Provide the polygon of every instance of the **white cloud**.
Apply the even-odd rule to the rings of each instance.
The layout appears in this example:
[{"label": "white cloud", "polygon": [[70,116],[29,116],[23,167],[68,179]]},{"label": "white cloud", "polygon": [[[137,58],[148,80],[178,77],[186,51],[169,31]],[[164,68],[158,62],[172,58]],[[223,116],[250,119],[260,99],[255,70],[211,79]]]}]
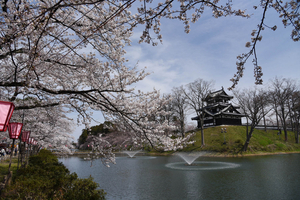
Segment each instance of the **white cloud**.
[{"label": "white cloud", "polygon": [[[147,71],[153,73],[135,86],[136,88],[141,90],[150,91],[154,88],[161,90],[162,93],[169,93],[173,87],[177,87],[191,82],[198,78],[209,80],[215,80],[215,88],[220,89],[221,87],[228,88],[231,84],[230,80],[236,72],[236,56],[243,53],[247,53],[248,49],[244,46],[251,38],[251,31],[256,28],[260,22],[262,14],[262,9],[254,10],[251,1],[240,1],[236,7],[241,7],[247,8],[248,13],[253,14],[250,19],[232,16],[218,19],[211,17],[211,13],[208,9],[200,20],[191,26],[191,32],[188,34],[184,33],[184,28],[183,23],[175,20],[162,20],[162,27],[163,43],[155,47],[148,44],[137,44],[141,34],[142,26],[137,29],[132,37],[132,46],[126,47],[127,52],[126,57],[129,61],[128,66],[135,66],[137,62],[140,69],[147,66]],[[264,77],[264,82],[268,82],[272,77],[279,76],[296,79],[300,75],[299,58],[300,52],[299,43],[293,42],[290,38],[291,27],[283,28],[281,20],[276,12],[271,10],[267,12],[266,24],[272,27],[276,24],[278,28],[275,32],[269,29],[262,31],[263,39],[258,45],[257,54],[259,63],[263,68]],[[252,58],[250,58],[245,66],[246,67],[244,75],[239,84],[238,88],[250,87],[254,86]]]}]

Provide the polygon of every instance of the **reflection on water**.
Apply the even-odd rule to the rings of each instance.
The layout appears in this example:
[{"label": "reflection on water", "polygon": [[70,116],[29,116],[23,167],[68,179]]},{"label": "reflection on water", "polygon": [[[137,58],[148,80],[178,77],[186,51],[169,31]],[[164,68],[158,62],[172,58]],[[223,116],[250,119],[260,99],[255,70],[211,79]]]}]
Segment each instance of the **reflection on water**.
[{"label": "reflection on water", "polygon": [[[290,154],[288,155],[260,156],[256,157],[232,158],[210,158],[200,157],[195,162],[195,166],[185,166],[182,161],[178,156],[157,157],[137,156],[135,158],[119,157],[116,160],[117,164],[108,168],[102,165],[101,161],[97,160],[93,162],[93,167],[89,167],[91,162],[78,157],[63,158],[59,160],[64,163],[71,172],[76,172],[80,178],[86,178],[91,175],[107,193],[106,199],[121,199],[125,200],[146,199],[172,200],[181,199],[237,199],[241,200],[246,199],[299,199],[300,193],[299,189],[300,179],[300,154]],[[208,168],[205,170],[184,170],[172,169],[172,166],[187,167],[197,167]],[[214,167],[214,170],[208,170]]]},{"label": "reflection on water", "polygon": [[184,170],[219,170],[223,169],[236,168],[240,166],[241,165],[233,163],[225,162],[206,161],[195,161],[197,162],[193,162],[193,164],[187,164],[184,162],[180,162],[170,163],[166,164],[166,167],[173,169]]}]

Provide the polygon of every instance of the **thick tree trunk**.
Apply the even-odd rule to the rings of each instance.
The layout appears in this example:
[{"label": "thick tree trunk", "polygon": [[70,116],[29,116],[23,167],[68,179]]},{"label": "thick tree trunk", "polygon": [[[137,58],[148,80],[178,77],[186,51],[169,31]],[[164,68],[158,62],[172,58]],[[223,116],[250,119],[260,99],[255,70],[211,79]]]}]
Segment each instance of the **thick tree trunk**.
[{"label": "thick tree trunk", "polygon": [[250,142],[250,140],[252,136],[253,130],[254,132],[255,125],[253,124],[251,124],[250,131],[248,135],[247,133],[247,137],[245,142],[244,145],[241,150],[242,152],[246,152],[248,148],[248,146]]},{"label": "thick tree trunk", "polygon": [[286,122],[285,118],[286,120],[285,110],[283,109],[281,109],[281,113],[282,117],[281,119],[282,123],[282,127],[284,131],[285,140],[286,142],[288,138],[287,131],[287,127]]},{"label": "thick tree trunk", "polygon": [[264,107],[262,107],[263,120],[264,124],[264,129],[266,133],[267,131],[266,122],[264,110]]},{"label": "thick tree trunk", "polygon": [[294,132],[295,130],[295,141],[298,145],[299,143],[299,123],[295,124],[295,127],[296,125]]},{"label": "thick tree trunk", "polygon": [[243,147],[242,150],[244,152],[246,152],[250,141],[250,138],[247,137],[246,142],[245,142]]},{"label": "thick tree trunk", "polygon": [[[204,125],[203,127],[204,123],[204,115],[202,112],[200,116],[199,114],[201,122],[201,146],[205,146],[204,137],[204,127],[203,129]],[[202,106],[202,111],[203,109],[203,104]]]},{"label": "thick tree trunk", "polygon": [[[280,129],[279,124],[278,113],[277,109],[276,109],[275,110],[276,121],[277,123],[277,127],[279,131]],[[275,109],[276,108],[277,105],[276,104],[275,102]]]},{"label": "thick tree trunk", "polygon": [[204,146],[205,144],[204,140],[204,136],[203,125],[201,127],[201,146]]},{"label": "thick tree trunk", "polygon": [[285,141],[287,141],[288,137],[287,132],[286,122],[285,119],[285,115],[283,115],[283,121],[282,119],[284,133],[285,137]]},{"label": "thick tree trunk", "polygon": [[286,126],[283,127],[285,136],[285,141],[286,143],[288,139],[287,130]]},{"label": "thick tree trunk", "polygon": [[181,121],[180,125],[181,133],[181,134],[184,139],[185,134],[183,133],[185,133],[184,128],[185,130],[184,126],[185,126],[184,122]]},{"label": "thick tree trunk", "polygon": [[248,117],[246,117],[247,122],[246,129],[246,137],[248,137]]},{"label": "thick tree trunk", "polygon": [[13,141],[10,155],[10,160],[8,169],[8,173],[10,173],[11,164],[12,160],[12,157],[14,149],[15,139],[13,139]]},{"label": "thick tree trunk", "polygon": [[289,110],[289,113],[290,123],[293,133],[295,130],[295,123],[293,122],[294,118],[293,119],[291,108],[289,104],[289,108],[288,106]]}]

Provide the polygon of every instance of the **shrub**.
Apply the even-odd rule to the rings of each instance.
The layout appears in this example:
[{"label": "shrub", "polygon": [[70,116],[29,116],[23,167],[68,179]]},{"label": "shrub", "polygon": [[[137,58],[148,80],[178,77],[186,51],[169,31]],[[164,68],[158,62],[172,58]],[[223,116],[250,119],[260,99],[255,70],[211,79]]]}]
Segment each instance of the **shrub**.
[{"label": "shrub", "polygon": [[[104,190],[97,190],[98,184],[94,182],[92,178],[86,179],[79,179],[76,173],[71,174],[67,168],[63,164],[59,162],[56,156],[49,151],[45,150],[41,150],[39,154],[35,156],[30,157],[29,164],[26,168],[20,169],[14,177],[12,185],[8,187],[3,191],[1,195],[1,199],[73,199],[104,199],[105,195]],[[76,192],[76,198],[72,198],[71,192],[72,193]]]},{"label": "shrub", "polygon": [[281,143],[276,143],[275,145],[277,146],[278,150],[283,150],[285,147],[285,145]]},{"label": "shrub", "polygon": [[64,199],[71,200],[77,199],[78,200],[85,200],[83,199],[93,200],[104,199],[105,194],[103,190],[97,190],[98,184],[94,182],[92,177],[90,177],[86,179],[75,179],[72,185],[66,192],[64,195]]}]

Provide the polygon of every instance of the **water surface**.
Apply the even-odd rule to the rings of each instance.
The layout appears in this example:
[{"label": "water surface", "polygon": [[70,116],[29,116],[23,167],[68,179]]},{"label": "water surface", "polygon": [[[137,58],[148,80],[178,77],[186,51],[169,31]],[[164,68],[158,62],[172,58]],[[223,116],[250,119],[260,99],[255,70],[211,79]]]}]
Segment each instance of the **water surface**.
[{"label": "water surface", "polygon": [[[114,200],[121,199],[125,200],[156,199],[162,200],[203,199],[211,200],[214,199],[237,199],[241,200],[266,199],[282,199],[295,200],[300,199],[300,154],[289,154],[285,155],[259,156],[254,157],[234,158],[209,158],[199,157],[195,162],[198,166],[190,166],[196,168],[200,166],[207,169],[185,170],[179,169],[186,167],[180,157],[176,156],[153,157],[147,156],[136,156],[135,158],[121,157],[116,158],[117,164],[108,168],[103,165],[100,160],[94,160],[91,168],[91,162],[78,157],[61,158],[60,161],[72,172],[76,172],[80,178],[94,177],[94,181],[100,184],[100,188],[104,189],[107,194],[106,198]],[[223,166],[224,163],[232,167],[213,169],[216,165]],[[177,170],[168,165],[181,165]],[[209,167],[213,168],[210,171]]]}]

